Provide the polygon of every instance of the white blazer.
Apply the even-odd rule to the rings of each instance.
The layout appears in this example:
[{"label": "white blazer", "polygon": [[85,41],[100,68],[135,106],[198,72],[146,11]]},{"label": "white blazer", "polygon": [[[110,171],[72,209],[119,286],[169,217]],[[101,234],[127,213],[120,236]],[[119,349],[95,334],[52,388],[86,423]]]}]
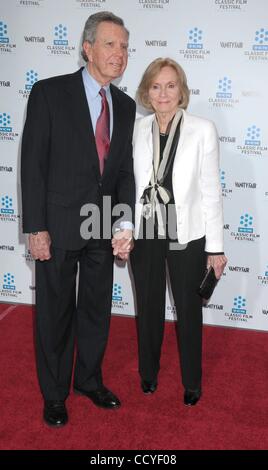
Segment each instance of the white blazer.
[{"label": "white blazer", "polygon": [[[217,133],[214,123],[208,120],[195,116],[183,111],[183,118],[178,146],[174,161],[172,179],[177,218],[177,231],[178,241],[183,244],[205,236],[206,240],[205,250],[209,252],[223,252],[223,227],[222,194],[219,173],[219,142]],[[145,187],[149,184],[152,172],[153,145],[152,140],[152,123],[155,115],[153,114],[136,120],[133,138],[134,171],[136,190],[135,238],[138,238],[142,213],[142,206],[140,200]]]}]

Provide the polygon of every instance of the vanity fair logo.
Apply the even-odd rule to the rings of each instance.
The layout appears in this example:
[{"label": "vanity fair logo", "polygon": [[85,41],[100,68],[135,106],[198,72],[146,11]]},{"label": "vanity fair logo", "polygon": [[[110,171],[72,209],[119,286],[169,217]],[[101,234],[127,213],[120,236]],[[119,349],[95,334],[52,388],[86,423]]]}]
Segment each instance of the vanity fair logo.
[{"label": "vanity fair logo", "polygon": [[240,221],[239,226],[236,231],[232,231],[230,234],[231,238],[232,239],[236,241],[243,241],[254,242],[259,241],[260,237],[260,234],[255,232],[253,221],[253,217],[250,213],[245,213],[240,216]]},{"label": "vanity fair logo", "polygon": [[165,40],[146,39],[145,42],[145,46],[150,47],[167,47],[168,45],[167,41]]},{"label": "vanity fair logo", "polygon": [[10,114],[6,112],[2,112],[1,114],[0,112],[0,141],[8,141],[12,142],[16,141],[18,137],[18,133],[14,132],[12,125],[11,115]]},{"label": "vanity fair logo", "polygon": [[250,49],[246,50],[244,53],[247,58],[251,61],[267,61],[268,59],[268,27],[264,28],[265,27],[261,27],[261,28],[255,31],[254,40],[252,45]]},{"label": "vanity fair logo", "polygon": [[11,87],[11,83],[10,81],[0,80],[0,87]]},{"label": "vanity fair logo", "polygon": [[82,9],[88,8],[95,9],[99,9],[105,6],[105,8],[109,9],[107,3],[110,3],[106,1],[108,0],[75,0],[76,5],[80,8],[84,8]]},{"label": "vanity fair logo", "polygon": [[232,81],[229,77],[225,76],[224,77],[219,79],[218,82],[217,87],[216,94],[215,98],[212,97],[208,100],[210,104],[214,107],[223,108],[234,108],[235,105],[239,103],[239,100],[234,98],[233,96],[232,87]]},{"label": "vanity fair logo", "polygon": [[169,7],[169,0],[135,0],[137,1],[137,5],[139,9],[153,10],[166,9]]},{"label": "vanity fair logo", "polygon": [[263,157],[263,156],[267,156],[267,151],[268,149],[266,145],[262,145],[261,129],[257,125],[253,124],[246,129],[246,132],[245,139],[243,144],[237,146],[237,149],[241,155]]},{"label": "vanity fair logo", "polygon": [[47,48],[49,54],[54,55],[64,55],[71,56],[71,55],[75,50],[75,46],[69,44],[68,35],[68,31],[66,26],[60,23],[61,24],[56,25],[53,30],[54,35],[52,44],[48,45]]},{"label": "vanity fair logo", "polygon": [[232,144],[236,142],[236,137],[230,136],[219,136],[219,139],[222,144],[227,144],[231,143]]},{"label": "vanity fair logo", "polygon": [[217,311],[223,311],[224,307],[222,304],[218,304],[210,303],[209,304],[205,304],[204,303],[203,308]]},{"label": "vanity fair logo", "polygon": [[19,90],[19,94],[22,98],[27,99],[28,99],[30,93],[33,85],[38,81],[38,73],[32,69],[30,70],[28,70],[25,75],[25,83],[24,88]]},{"label": "vanity fair logo", "polygon": [[191,97],[192,96],[200,96],[201,91],[199,90],[201,89],[196,89],[190,88],[192,89],[189,89]]},{"label": "vanity fair logo", "polygon": [[226,41],[221,41],[220,43],[220,47],[226,49],[224,48],[231,49],[243,48],[243,42],[230,41],[224,42]]},{"label": "vanity fair logo", "polygon": [[235,188],[238,190],[256,190],[257,188],[257,183],[253,182],[241,182],[235,181]]},{"label": "vanity fair logo", "polygon": [[243,266],[235,266],[229,265],[228,268],[230,272],[234,273],[238,273],[249,274],[250,270],[249,267]]},{"label": "vanity fair logo", "polygon": [[119,310],[120,312],[118,313],[123,313],[122,311],[129,305],[128,302],[125,301],[123,296],[122,287],[119,283],[114,283],[113,287],[112,300],[112,309]]},{"label": "vanity fair logo", "polygon": [[232,310],[228,312],[225,312],[225,316],[229,321],[236,322],[245,322],[247,323],[248,321],[253,319],[253,315],[247,311],[246,298],[240,295],[239,295],[235,297],[234,297]]},{"label": "vanity fair logo", "polygon": [[240,11],[244,10],[247,6],[248,4],[248,0],[214,0],[216,7],[221,11]]},{"label": "vanity fair logo", "polygon": [[6,23],[4,21],[0,20],[0,53],[10,53],[15,52],[16,46],[16,44],[12,43],[10,40],[8,33],[8,27]]},{"label": "vanity fair logo", "polygon": [[210,50],[208,50],[204,48],[203,39],[203,30],[195,26],[192,29],[188,30],[188,35],[187,39],[186,48],[184,49],[179,50],[179,54],[183,56],[183,58],[188,59],[195,60],[195,59],[199,60],[203,60],[207,57],[206,56],[210,54]]},{"label": "vanity fair logo", "polygon": [[43,36],[26,36],[25,34],[24,39],[25,43],[32,45],[32,44],[36,44],[40,45],[41,44],[45,44],[45,37]]},{"label": "vanity fair logo", "polygon": [[261,94],[261,92],[260,91],[252,90],[243,90],[241,93],[243,97],[248,98],[255,98],[260,96]]}]

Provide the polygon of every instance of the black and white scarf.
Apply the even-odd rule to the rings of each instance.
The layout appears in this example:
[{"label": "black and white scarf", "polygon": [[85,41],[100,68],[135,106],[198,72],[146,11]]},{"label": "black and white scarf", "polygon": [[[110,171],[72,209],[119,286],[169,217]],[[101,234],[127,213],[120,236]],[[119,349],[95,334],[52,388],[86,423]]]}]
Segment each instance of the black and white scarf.
[{"label": "black and white scarf", "polygon": [[147,219],[152,217],[155,218],[155,214],[157,214],[158,229],[159,235],[164,235],[165,231],[165,225],[161,208],[161,204],[167,205],[171,198],[171,193],[163,185],[163,183],[172,163],[178,145],[182,115],[182,111],[180,108],[173,118],[168,137],[164,150],[162,159],[160,162],[160,131],[156,116],[152,124],[153,148],[153,169],[149,184],[144,190],[143,194],[140,201],[143,205],[143,210],[142,215]]}]

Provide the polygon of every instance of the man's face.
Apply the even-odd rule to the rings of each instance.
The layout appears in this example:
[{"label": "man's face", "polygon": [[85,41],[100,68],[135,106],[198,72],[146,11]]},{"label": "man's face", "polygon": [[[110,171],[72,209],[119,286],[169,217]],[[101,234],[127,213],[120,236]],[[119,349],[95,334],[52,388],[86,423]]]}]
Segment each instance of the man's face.
[{"label": "man's face", "polygon": [[128,36],[125,30],[122,26],[109,22],[102,22],[97,26],[96,40],[94,44],[92,45],[85,41],[83,45],[84,50],[88,58],[88,69],[91,74],[101,85],[105,85],[122,75],[127,65],[128,55]]}]

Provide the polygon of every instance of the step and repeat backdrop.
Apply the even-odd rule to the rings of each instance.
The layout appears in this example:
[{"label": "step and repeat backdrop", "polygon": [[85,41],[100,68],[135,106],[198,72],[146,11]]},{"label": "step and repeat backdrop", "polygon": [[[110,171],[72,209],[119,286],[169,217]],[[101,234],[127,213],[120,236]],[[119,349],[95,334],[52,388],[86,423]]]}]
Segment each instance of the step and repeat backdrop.
[{"label": "step and repeat backdrop", "polygon": [[[128,67],[118,86],[133,98],[145,67],[156,57],[172,57],[182,65],[187,75],[191,96],[189,112],[214,120],[218,129],[221,149],[221,165],[220,172],[225,214],[225,247],[229,262],[225,273],[208,305],[204,309],[204,321],[208,324],[263,330],[268,330],[268,118],[268,1],[261,0],[0,0],[0,302],[32,304],[35,300],[34,263],[27,248],[27,241],[21,231],[21,204],[19,176],[21,139],[27,101],[32,85],[38,80],[51,76],[73,72],[82,65],[80,57],[81,35],[87,16],[102,10],[109,10],[122,17],[130,33]],[[113,313],[132,316],[136,313],[129,266],[116,265],[113,295]],[[176,314],[169,287],[167,291],[166,318],[172,320]]]}]

